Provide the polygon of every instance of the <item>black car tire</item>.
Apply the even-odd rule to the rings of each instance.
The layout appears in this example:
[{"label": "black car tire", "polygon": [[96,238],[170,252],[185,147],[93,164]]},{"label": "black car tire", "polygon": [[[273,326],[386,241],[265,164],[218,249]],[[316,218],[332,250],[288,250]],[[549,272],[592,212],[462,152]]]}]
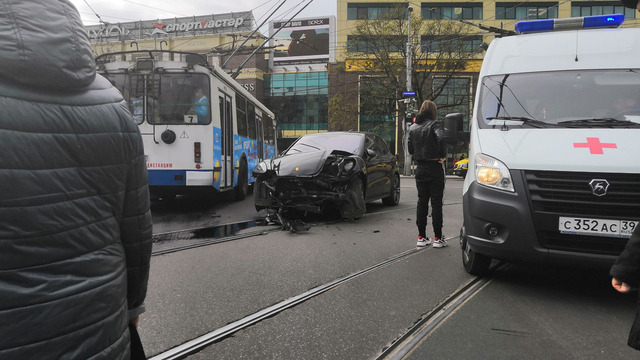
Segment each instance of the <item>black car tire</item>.
[{"label": "black car tire", "polygon": [[464,269],[469,273],[473,275],[480,276],[487,274],[489,270],[491,263],[492,259],[487,256],[473,251],[467,243],[466,235],[463,228],[460,233],[460,238],[462,250],[462,258]]},{"label": "black car tire", "polygon": [[235,189],[235,198],[237,201],[244,200],[249,192],[248,185],[248,173],[246,160],[242,159],[240,166],[239,172],[238,183],[237,187]]},{"label": "black car tire", "polygon": [[399,174],[394,174],[391,186],[391,193],[389,196],[382,199],[383,204],[387,206],[396,206],[399,204],[400,198],[400,179]]},{"label": "black car tire", "polygon": [[[347,200],[347,204],[341,211],[342,218],[348,220],[361,218],[366,212],[366,204],[364,199],[363,184],[361,178],[355,178],[349,186],[347,192],[347,196],[351,196],[351,199]],[[353,208],[349,210],[350,206],[353,206]]]}]

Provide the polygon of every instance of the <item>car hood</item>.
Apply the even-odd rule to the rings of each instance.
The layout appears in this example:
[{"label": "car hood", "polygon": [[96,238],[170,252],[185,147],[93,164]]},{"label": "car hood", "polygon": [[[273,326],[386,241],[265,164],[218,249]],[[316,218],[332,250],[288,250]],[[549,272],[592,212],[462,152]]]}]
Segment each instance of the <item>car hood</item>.
[{"label": "car hood", "polygon": [[593,128],[589,129],[529,129],[502,131],[495,129],[482,129],[478,131],[480,151],[501,161],[510,169],[531,170],[569,171],[609,172],[640,173],[640,161],[637,156],[640,152],[640,143],[638,139],[639,129],[612,129]]},{"label": "car hood", "polygon": [[325,150],[318,150],[309,152],[288,154],[279,156],[264,162],[267,166],[267,170],[272,170],[279,176],[312,176],[317,174],[322,168],[326,160],[332,152]]}]

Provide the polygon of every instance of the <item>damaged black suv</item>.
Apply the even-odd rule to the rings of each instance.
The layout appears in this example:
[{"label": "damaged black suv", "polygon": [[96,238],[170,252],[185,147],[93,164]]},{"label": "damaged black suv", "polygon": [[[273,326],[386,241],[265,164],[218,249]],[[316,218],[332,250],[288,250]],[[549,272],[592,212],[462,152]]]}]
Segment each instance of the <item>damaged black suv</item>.
[{"label": "damaged black suv", "polygon": [[357,219],[363,216],[366,211],[365,203],[381,199],[385,205],[394,206],[398,205],[400,196],[400,180],[396,156],[391,153],[385,141],[375,134],[363,132],[326,132],[302,136],[280,155],[272,159],[260,163],[253,169],[253,174],[257,179],[254,186],[254,202],[257,210],[269,208],[284,212],[295,211],[299,212],[322,213],[337,211],[343,219]]}]

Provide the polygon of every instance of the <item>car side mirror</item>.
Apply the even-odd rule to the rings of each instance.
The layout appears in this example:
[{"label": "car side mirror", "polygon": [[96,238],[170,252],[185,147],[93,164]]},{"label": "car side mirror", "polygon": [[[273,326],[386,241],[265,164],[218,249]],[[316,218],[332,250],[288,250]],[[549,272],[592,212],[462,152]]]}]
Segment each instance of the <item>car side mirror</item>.
[{"label": "car side mirror", "polygon": [[444,142],[451,145],[457,145],[460,141],[469,143],[470,138],[470,132],[461,131],[463,122],[463,115],[460,113],[453,113],[445,115],[444,124]]}]

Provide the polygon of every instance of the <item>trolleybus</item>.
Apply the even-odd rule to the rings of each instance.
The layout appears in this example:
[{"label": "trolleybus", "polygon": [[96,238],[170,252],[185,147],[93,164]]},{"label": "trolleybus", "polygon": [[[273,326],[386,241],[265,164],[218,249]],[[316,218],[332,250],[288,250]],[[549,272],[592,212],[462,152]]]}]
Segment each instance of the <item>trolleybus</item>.
[{"label": "trolleybus", "polygon": [[148,171],[151,197],[172,198],[176,195],[200,191],[214,192],[235,191],[236,200],[244,199],[250,186],[255,180],[250,171],[261,161],[276,155],[275,115],[218,66],[209,64],[205,56],[200,54],[166,50],[135,50],[104,54],[97,57],[98,72],[112,82],[121,92],[130,111],[142,134]]}]

